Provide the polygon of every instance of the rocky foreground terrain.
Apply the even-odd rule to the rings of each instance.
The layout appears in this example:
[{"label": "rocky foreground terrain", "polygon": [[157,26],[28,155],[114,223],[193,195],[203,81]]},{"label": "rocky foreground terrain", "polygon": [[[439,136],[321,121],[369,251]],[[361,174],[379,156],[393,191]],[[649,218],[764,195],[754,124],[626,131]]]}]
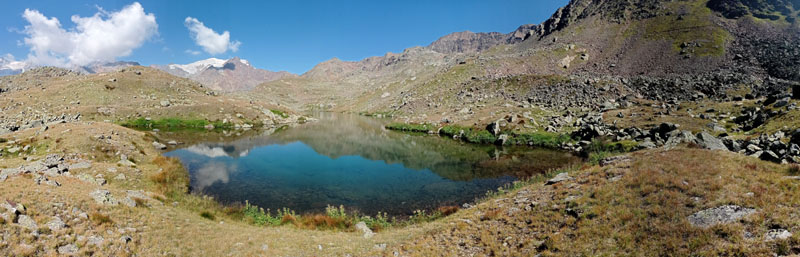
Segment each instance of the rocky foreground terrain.
[{"label": "rocky foreground terrain", "polygon": [[[800,109],[800,47],[799,2],[781,0],[735,1],[574,0],[540,25],[524,25],[511,33],[454,33],[426,46],[354,62],[335,59],[320,64],[302,76],[287,76],[238,92],[220,92],[202,84],[152,68],[134,66],[86,76],[69,70],[45,67],[0,79],[0,256],[78,255],[125,256],[532,256],[663,255],[686,256],[787,256],[800,254],[800,179]],[[521,181],[441,219],[379,230],[361,225],[338,229],[303,229],[303,225],[257,226],[243,220],[240,208],[219,205],[208,197],[187,194],[187,174],[177,161],[159,156],[162,151],[182,142],[170,142],[150,126],[172,122],[233,131],[310,121],[299,114],[309,110],[339,111],[391,117],[399,123],[424,126],[427,132],[465,140],[471,132],[484,132],[490,144],[536,144],[535,137],[564,135],[570,139],[555,146],[587,156],[586,164]],[[147,133],[120,125],[145,124]]]}]

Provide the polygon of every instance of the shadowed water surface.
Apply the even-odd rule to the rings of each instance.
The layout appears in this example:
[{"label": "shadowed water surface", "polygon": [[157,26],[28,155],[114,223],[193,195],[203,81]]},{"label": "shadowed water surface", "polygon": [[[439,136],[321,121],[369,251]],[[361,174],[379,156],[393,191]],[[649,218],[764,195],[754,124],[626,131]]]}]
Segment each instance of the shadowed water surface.
[{"label": "shadowed water surface", "polygon": [[472,145],[437,136],[415,135],[386,130],[382,127],[388,121],[352,115],[327,113],[319,115],[319,121],[276,130],[250,132],[235,137],[229,134],[211,135],[170,133],[161,136],[186,139],[187,144],[164,155],[179,158],[190,172],[193,191],[213,196],[224,203],[249,202],[263,208],[275,210],[286,207],[301,213],[322,212],[327,205],[342,206],[371,215],[383,211],[391,215],[407,215],[418,209],[428,210],[445,205],[461,205],[514,180],[579,162],[578,158],[566,153],[525,147],[504,147]]}]

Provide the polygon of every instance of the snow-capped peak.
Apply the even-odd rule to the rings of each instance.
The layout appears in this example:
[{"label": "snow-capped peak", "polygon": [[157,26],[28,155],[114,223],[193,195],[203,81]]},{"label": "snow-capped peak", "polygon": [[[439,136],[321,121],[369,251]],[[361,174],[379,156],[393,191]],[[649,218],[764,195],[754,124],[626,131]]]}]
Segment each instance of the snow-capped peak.
[{"label": "snow-capped peak", "polygon": [[14,57],[12,55],[8,54],[5,56],[0,56],[0,69],[17,70],[21,70],[25,69],[28,65],[26,62],[22,61],[16,61]]},{"label": "snow-capped peak", "polygon": [[203,60],[197,61],[192,63],[183,65],[175,64],[170,64],[169,67],[171,69],[180,69],[190,74],[194,74],[205,69],[209,67],[214,67],[219,68],[223,67],[226,62],[226,60],[215,58],[210,58]]}]

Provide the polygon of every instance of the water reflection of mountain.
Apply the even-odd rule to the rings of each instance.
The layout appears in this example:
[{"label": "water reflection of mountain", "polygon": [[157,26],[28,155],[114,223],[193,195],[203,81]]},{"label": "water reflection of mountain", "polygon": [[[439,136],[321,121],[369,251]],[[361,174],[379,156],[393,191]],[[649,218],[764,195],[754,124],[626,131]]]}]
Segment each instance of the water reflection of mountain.
[{"label": "water reflection of mountain", "polygon": [[391,164],[399,163],[408,168],[419,170],[427,169],[445,178],[460,181],[466,181],[476,178],[487,178],[513,174],[520,177],[563,166],[567,163],[576,161],[576,158],[566,153],[536,149],[523,148],[511,148],[499,149],[494,146],[476,146],[440,137],[412,135],[385,130],[383,126],[386,121],[354,115],[326,113],[319,117],[320,121],[305,124],[288,129],[255,132],[237,137],[232,141],[216,140],[220,143],[203,143],[191,145],[186,150],[196,154],[213,158],[223,156],[235,158],[246,155],[252,148],[273,144],[286,144],[299,141],[309,146],[320,154],[333,158],[344,156],[359,156],[371,160],[381,160]]}]

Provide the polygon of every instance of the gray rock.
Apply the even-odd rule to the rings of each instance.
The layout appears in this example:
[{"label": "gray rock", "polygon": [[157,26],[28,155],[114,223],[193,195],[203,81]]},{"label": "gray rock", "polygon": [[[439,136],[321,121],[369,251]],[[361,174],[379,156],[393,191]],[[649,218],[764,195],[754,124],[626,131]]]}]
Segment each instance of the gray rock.
[{"label": "gray rock", "polygon": [[756,145],[752,144],[751,144],[746,147],[748,151],[749,152],[753,152],[753,153],[762,151],[763,149]]},{"label": "gray rock", "polygon": [[367,239],[368,239],[374,236],[374,232],[365,224],[366,223],[362,221],[358,223],[355,226],[357,230],[359,230],[364,233],[363,237]]},{"label": "gray rock", "polygon": [[773,105],[775,108],[779,108],[787,106],[789,103],[790,98],[786,98],[779,100]]},{"label": "gray rock", "polygon": [[57,217],[53,217],[53,219],[46,224],[48,228],[52,231],[58,231],[63,229],[67,226],[66,225],[61,219]]},{"label": "gray rock", "polygon": [[550,185],[558,183],[565,181],[571,180],[574,178],[570,177],[567,173],[560,173],[551,179],[546,182],[546,185]]},{"label": "gray rock", "polygon": [[781,160],[781,158],[775,153],[771,151],[767,150],[768,151],[764,151],[757,157],[760,159],[765,161],[776,162],[780,162]]},{"label": "gray rock", "polygon": [[57,248],[58,253],[64,255],[75,254],[77,253],[79,249],[78,249],[77,245],[73,244],[66,244],[68,245],[61,246]]},{"label": "gray rock", "polygon": [[639,143],[639,147],[641,147],[647,149],[652,149],[657,147],[656,144],[649,140],[647,140]]},{"label": "gray rock", "polygon": [[135,201],[130,197],[126,197],[119,201],[122,203],[122,204],[130,207],[136,207],[137,205]]},{"label": "gray rock", "polygon": [[687,131],[675,131],[671,132],[667,134],[669,139],[665,142],[664,147],[667,149],[671,149],[676,147],[681,144],[686,143],[696,143],[697,139],[691,132]]},{"label": "gray rock", "polygon": [[154,141],[152,144],[154,148],[159,150],[163,150],[167,148],[167,146],[161,143],[157,142]]},{"label": "gray rock", "polygon": [[21,170],[11,168],[13,169],[4,169],[0,170],[0,175],[6,176],[8,177],[17,175],[21,173],[22,173]]},{"label": "gray rock", "polygon": [[508,135],[504,134],[503,134],[499,136],[498,137],[495,143],[498,145],[505,145],[508,139]]},{"label": "gray rock", "polygon": [[723,150],[727,151],[729,149],[724,145],[723,141],[706,132],[702,132],[697,134],[697,138],[696,143],[702,147],[706,149],[715,150]]},{"label": "gray rock", "polygon": [[89,238],[88,236],[87,244],[89,245],[102,246],[105,240],[103,237],[99,236],[90,236]]},{"label": "gray rock", "polygon": [[170,101],[166,100],[162,100],[164,101],[160,101],[160,105],[163,107],[167,107],[171,105]]},{"label": "gray rock", "polygon": [[45,158],[42,164],[49,168],[57,167],[63,161],[63,157],[61,155],[55,154],[48,154]]},{"label": "gray rock", "polygon": [[119,165],[127,167],[133,167],[137,165],[129,160],[125,159],[126,160],[120,160],[118,163]]},{"label": "gray rock", "polygon": [[700,211],[689,216],[688,219],[693,226],[706,228],[718,224],[724,224],[734,222],[754,213],[755,213],[755,209],[732,205],[726,205]]},{"label": "gray rock", "polygon": [[89,162],[83,161],[85,162],[82,162],[70,165],[68,168],[69,170],[82,169],[86,169],[91,168],[91,163]]},{"label": "gray rock", "polygon": [[773,229],[768,231],[765,235],[765,241],[783,240],[792,237],[793,234],[787,230],[783,229]]},{"label": "gray rock", "polygon": [[90,195],[97,203],[105,205],[111,205],[113,206],[118,205],[119,202],[114,198],[108,190],[96,190],[92,192],[91,191]]},{"label": "gray rock", "polygon": [[35,231],[38,229],[38,225],[30,216],[24,215],[19,215],[17,222],[19,225],[30,230]]}]

